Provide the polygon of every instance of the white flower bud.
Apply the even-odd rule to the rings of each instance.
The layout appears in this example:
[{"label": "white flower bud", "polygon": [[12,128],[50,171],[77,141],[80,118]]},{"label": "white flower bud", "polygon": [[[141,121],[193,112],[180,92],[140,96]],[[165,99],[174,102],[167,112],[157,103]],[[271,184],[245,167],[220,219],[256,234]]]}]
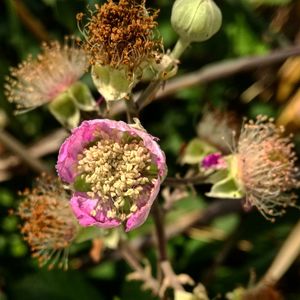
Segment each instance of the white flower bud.
[{"label": "white flower bud", "polygon": [[216,4],[211,0],[176,0],[174,4],[172,9],[171,22],[174,29],[178,34],[182,40],[189,42],[199,42],[207,40],[210,38],[220,29],[222,21],[222,15],[220,10]]}]

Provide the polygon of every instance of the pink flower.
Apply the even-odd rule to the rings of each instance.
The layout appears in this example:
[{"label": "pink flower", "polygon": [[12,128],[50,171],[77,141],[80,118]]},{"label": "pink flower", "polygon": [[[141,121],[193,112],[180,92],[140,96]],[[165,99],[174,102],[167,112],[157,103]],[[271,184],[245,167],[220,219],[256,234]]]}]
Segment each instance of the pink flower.
[{"label": "pink flower", "polygon": [[162,181],[166,175],[167,171],[165,156],[153,136],[142,130],[133,128],[123,121],[101,120],[84,121],[78,128],[73,130],[72,134],[63,144],[60,148],[57,165],[57,171],[62,180],[70,185],[75,191],[71,200],[71,205],[74,213],[82,226],[90,226],[94,225],[105,228],[111,228],[121,225],[124,221],[126,231],[132,230],[140,225],[146,220],[153,202],[156,198]]},{"label": "pink flower", "polygon": [[204,157],[204,158],[201,163],[202,167],[205,169],[221,169],[226,168],[226,162],[225,162],[221,153],[213,153]]}]

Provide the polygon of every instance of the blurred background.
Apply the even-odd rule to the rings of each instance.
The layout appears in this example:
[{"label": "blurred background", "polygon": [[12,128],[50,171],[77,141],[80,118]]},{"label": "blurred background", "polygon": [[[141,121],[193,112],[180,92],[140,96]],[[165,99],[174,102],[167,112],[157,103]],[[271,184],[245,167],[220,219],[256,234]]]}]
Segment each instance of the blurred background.
[{"label": "blurred background", "polygon": [[[89,254],[91,243],[80,244],[71,250],[69,271],[39,269],[35,260],[30,257],[30,252],[19,232],[19,218],[8,213],[18,205],[18,191],[31,187],[35,174],[0,142],[0,299],[28,300],[43,299],[72,300],[93,299],[154,299],[150,293],[140,291],[140,282],[129,282],[124,279],[130,268],[123,262],[109,253],[104,253],[99,263],[94,263]],[[208,106],[233,111],[240,117],[254,117],[258,114],[265,114],[278,119],[278,123],[287,126],[289,132],[293,132],[298,154],[300,149],[300,57],[294,57],[264,66],[256,65],[249,70],[178,91],[151,104],[141,113],[141,122],[146,129],[161,140],[161,145],[167,156],[170,175],[186,172],[185,166],[178,166],[178,157],[182,148],[196,135],[196,127],[203,114],[203,108]],[[299,213],[298,209],[289,209],[286,215],[273,223],[268,222],[256,211],[245,214],[234,213],[214,219],[207,227],[194,228],[170,240],[168,250],[176,273],[188,273],[198,282],[204,283],[212,300],[241,285],[247,286],[252,273],[259,278],[265,273],[279,248],[298,219]],[[216,2],[223,12],[223,24],[221,30],[208,42],[193,44],[184,54],[181,60],[179,75],[195,71],[208,64],[249,56],[268,54],[272,51],[294,46],[300,43],[300,0],[220,0]],[[30,54],[38,54],[41,42],[56,39],[62,40],[65,35],[79,34],[75,17],[78,12],[85,12],[87,7],[104,1],[64,0],[5,0],[0,2],[0,83],[3,88],[10,66],[15,66]],[[41,158],[50,165],[55,165],[58,147],[65,136],[56,120],[42,107],[18,116],[13,115],[14,106],[7,101],[1,87],[0,92],[0,130],[4,130],[23,144],[34,155]],[[160,10],[159,29],[167,49],[172,48],[177,38],[169,23],[173,0],[148,0],[147,5]],[[300,261],[296,261],[279,283],[279,289],[285,295],[285,299],[300,299]],[[207,189],[200,188],[176,205],[169,217],[172,223],[183,212],[190,212],[208,205],[211,200],[201,196]],[[132,237],[152,229],[151,220],[133,233]],[[149,248],[144,251],[151,262],[155,262],[155,249]],[[85,80],[93,90],[94,96],[98,95],[87,75]],[[121,114],[118,118],[126,118]]]}]

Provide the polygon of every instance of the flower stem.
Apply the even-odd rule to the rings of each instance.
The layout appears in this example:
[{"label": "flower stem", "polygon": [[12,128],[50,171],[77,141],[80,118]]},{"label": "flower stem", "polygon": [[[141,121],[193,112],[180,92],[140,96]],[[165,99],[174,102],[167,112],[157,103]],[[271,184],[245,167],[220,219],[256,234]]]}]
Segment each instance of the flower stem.
[{"label": "flower stem", "polygon": [[155,224],[155,228],[156,230],[159,254],[160,261],[164,261],[167,260],[167,251],[166,249],[167,241],[164,228],[164,216],[160,206],[159,205],[157,201],[153,204],[153,207],[152,212]]},{"label": "flower stem", "polygon": [[[151,103],[155,96],[155,95],[160,88],[164,80],[160,79],[152,82],[149,85],[136,101],[136,103],[138,110],[142,109],[146,106]],[[175,59],[179,59],[180,57],[189,45],[190,43],[187,42],[181,39],[179,39],[176,44],[170,55],[171,57]]]},{"label": "flower stem", "polygon": [[126,103],[127,113],[127,122],[129,123],[133,123],[133,118],[138,118],[138,110],[137,105],[134,101],[132,95],[130,95],[128,99],[124,99],[125,103]]},{"label": "flower stem", "polygon": [[152,211],[153,216],[155,224],[156,231],[157,237],[157,246],[158,244],[160,267],[162,272],[161,274],[163,277],[161,283],[160,291],[159,294],[162,299],[165,291],[168,286],[172,287],[175,290],[179,290],[183,291],[184,290],[174,271],[170,262],[168,258],[167,251],[167,241],[164,224],[164,215],[160,206],[158,202],[156,201],[153,206]]},{"label": "flower stem", "polygon": [[175,45],[175,46],[172,51],[170,55],[171,56],[175,59],[179,59],[183,53],[187,48],[190,44],[190,42],[180,39],[178,39],[178,40]]}]

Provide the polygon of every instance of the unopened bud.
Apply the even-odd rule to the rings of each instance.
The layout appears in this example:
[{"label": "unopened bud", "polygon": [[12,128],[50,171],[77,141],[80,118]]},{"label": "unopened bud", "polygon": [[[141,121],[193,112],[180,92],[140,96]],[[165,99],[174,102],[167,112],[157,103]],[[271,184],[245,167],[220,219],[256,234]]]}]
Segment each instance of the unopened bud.
[{"label": "unopened bud", "polygon": [[220,10],[216,4],[211,0],[176,0],[173,6],[171,18],[171,22],[174,29],[178,34],[182,40],[189,42],[199,42],[207,40],[210,38],[220,29],[222,21],[222,15]]}]

